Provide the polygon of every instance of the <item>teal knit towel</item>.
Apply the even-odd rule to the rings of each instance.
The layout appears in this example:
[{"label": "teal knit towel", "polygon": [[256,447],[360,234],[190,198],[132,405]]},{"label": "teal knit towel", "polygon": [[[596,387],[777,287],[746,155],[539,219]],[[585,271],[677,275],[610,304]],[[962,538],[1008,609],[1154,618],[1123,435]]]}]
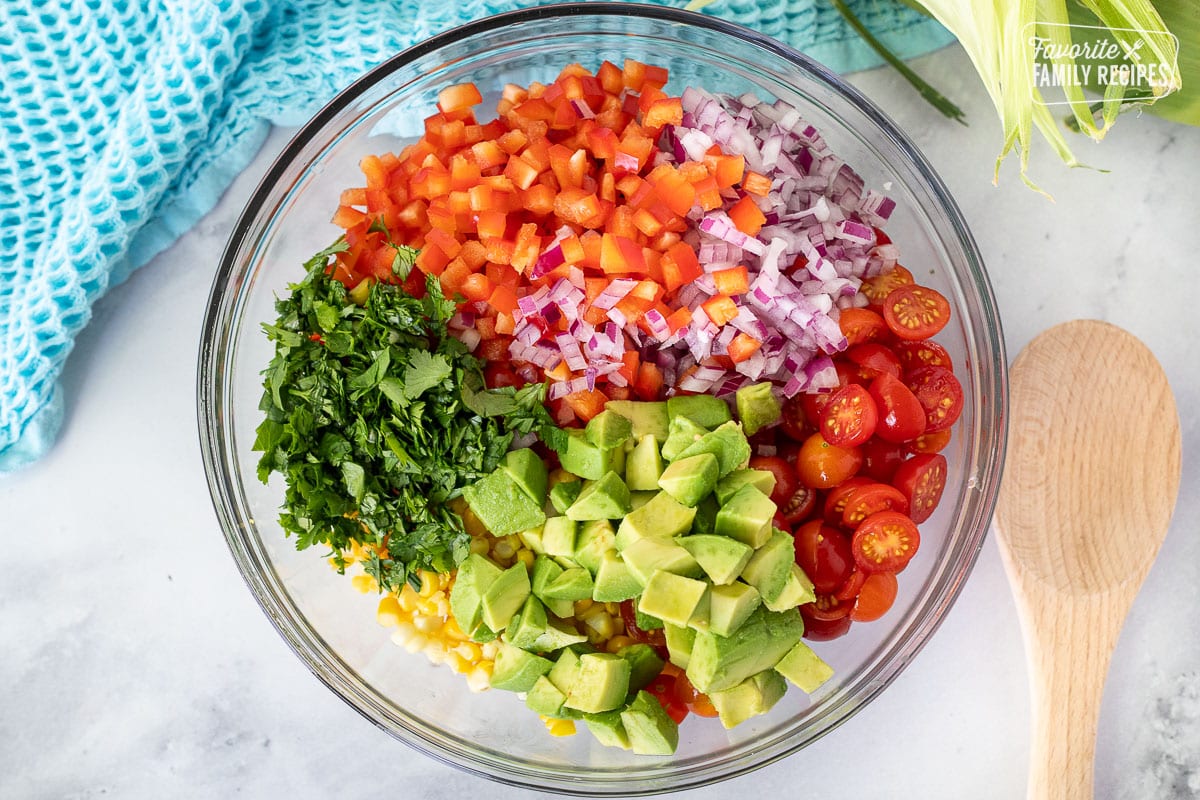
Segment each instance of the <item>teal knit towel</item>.
[{"label": "teal knit towel", "polygon": [[[365,70],[417,41],[466,21],[539,2],[535,0],[461,0],[455,3],[384,0],[5,0],[0,6],[0,475],[35,460],[51,446],[61,423],[64,403],[57,381],[77,333],[88,323],[93,302],[198,222],[259,148],[271,125],[297,126]],[[843,73],[875,66],[880,62],[825,0],[718,0],[704,11],[779,38]],[[937,24],[894,0],[848,0],[861,19],[903,58],[948,45],[952,36]]]}]

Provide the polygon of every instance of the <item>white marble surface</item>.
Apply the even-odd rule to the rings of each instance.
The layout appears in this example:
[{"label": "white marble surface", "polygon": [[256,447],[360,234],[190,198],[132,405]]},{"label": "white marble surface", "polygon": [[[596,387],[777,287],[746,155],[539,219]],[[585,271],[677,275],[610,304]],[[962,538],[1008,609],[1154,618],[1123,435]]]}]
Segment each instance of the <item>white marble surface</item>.
[{"label": "white marble surface", "polygon": [[[248,192],[287,136],[278,132],[213,213],[177,244],[100,303],[64,372],[68,416],[60,441],[45,460],[0,484],[0,797],[263,798],[529,796],[455,771],[402,746],[361,718],[309,674],[270,626],[236,572],[211,508],[200,459],[195,420],[195,364],[202,312],[218,254]],[[1057,199],[1053,204],[1023,189],[1010,162],[997,189],[989,183],[1000,137],[993,113],[962,52],[951,49],[917,61],[919,70],[964,106],[972,123],[967,129],[942,119],[886,70],[853,79],[910,134],[947,182],[973,228],[995,285],[1011,356],[1046,326],[1080,316],[1107,319],[1141,336],[1162,361],[1176,394],[1184,429],[1183,483],[1172,530],[1127,623],[1109,675],[1100,727],[1096,798],[1200,798],[1200,500],[1196,491],[1200,437],[1196,258],[1200,251],[1200,129],[1170,125],[1152,117],[1124,120],[1101,147],[1075,139],[1080,157],[1112,172],[1066,171],[1043,151],[1031,171]],[[989,537],[972,577],[941,629],[890,689],[845,725],[803,752],[749,776],[692,794],[699,798],[747,796],[1005,800],[1023,796],[1030,712],[1020,631],[993,537]]]}]

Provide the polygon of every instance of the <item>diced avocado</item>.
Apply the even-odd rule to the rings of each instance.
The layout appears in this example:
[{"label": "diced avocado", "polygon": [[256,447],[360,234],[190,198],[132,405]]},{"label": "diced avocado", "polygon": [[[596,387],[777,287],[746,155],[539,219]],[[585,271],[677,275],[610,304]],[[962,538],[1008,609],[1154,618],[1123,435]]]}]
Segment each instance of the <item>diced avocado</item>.
[{"label": "diced avocado", "polygon": [[569,648],[563,648],[559,654],[551,671],[546,675],[552,684],[566,695],[576,679],[579,671],[579,655]]},{"label": "diced avocado", "polygon": [[544,589],[542,596],[549,600],[564,600],[575,601],[592,598],[594,585],[591,572],[581,567],[566,569]]},{"label": "diced avocado", "polygon": [[686,670],[688,666],[689,660],[697,633],[695,629],[689,627],[666,624],[664,628],[664,635],[671,663],[680,668]]},{"label": "diced avocado", "polygon": [[556,483],[548,495],[553,506],[559,514],[565,514],[566,510],[577,498],[583,487],[583,483],[580,479]]},{"label": "diced avocado", "polygon": [[727,638],[708,631],[697,632],[687,669],[687,677],[699,691],[706,693],[730,688],[756,673],[772,668],[800,639],[803,633],[803,622],[797,609],[791,609],[786,612],[771,612],[761,606]]},{"label": "diced avocado", "polygon": [[565,570],[550,557],[543,555],[538,555],[535,559],[531,575],[531,592],[542,600],[546,588]]},{"label": "diced avocado", "polygon": [[747,484],[753,485],[764,494],[769,496],[774,490],[776,482],[775,475],[771,471],[751,469],[740,469],[733,472],[718,482],[715,489],[715,493],[718,504],[723,505],[743,486]]},{"label": "diced avocado", "polygon": [[549,621],[542,633],[535,641],[532,649],[541,652],[551,652],[582,643],[587,641],[587,637],[569,628],[566,623],[561,623],[554,621]]},{"label": "diced avocado", "polygon": [[662,447],[662,457],[669,461],[674,460],[681,453],[693,445],[709,432],[708,429],[685,417],[674,417],[670,423],[668,436]]},{"label": "diced avocado", "polygon": [[543,602],[548,612],[561,619],[568,619],[573,617],[575,613],[574,601],[554,599],[543,599]]},{"label": "diced avocado", "polygon": [[[652,575],[658,570],[692,578],[700,577],[702,571],[699,565],[688,551],[673,541],[647,537],[634,542],[621,553],[621,557],[631,573],[643,587],[647,585]],[[646,613],[658,615],[646,608]]]},{"label": "diced avocado", "polygon": [[597,480],[610,471],[622,471],[624,467],[625,453],[623,448],[617,447],[606,449],[599,448],[587,440],[584,431],[570,428],[567,432],[567,443],[563,451],[559,452],[561,468],[568,472],[586,479]]},{"label": "diced avocado", "polygon": [[503,571],[484,593],[482,607],[482,620],[492,631],[499,632],[504,629],[514,616],[522,607],[531,590],[528,571],[524,564],[518,561],[511,567]]},{"label": "diced avocado", "polygon": [[548,622],[545,608],[541,601],[534,595],[527,597],[520,611],[510,622],[505,632],[505,638],[514,646],[528,650],[533,649],[534,645],[538,639],[546,630]]},{"label": "diced avocado", "polygon": [[718,463],[716,457],[707,452],[687,458],[682,458],[671,463],[663,472],[659,480],[659,487],[685,506],[694,507],[706,496],[710,494],[717,483],[718,473]]},{"label": "diced avocado", "polygon": [[621,720],[621,708],[608,711],[583,715],[583,720],[594,737],[604,746],[617,747],[624,749],[630,749],[629,738],[625,731],[623,722]]},{"label": "diced avocado", "polygon": [[711,534],[715,532],[715,519],[720,507],[715,497],[711,495],[702,500],[696,507],[696,514],[693,521],[690,532],[696,535]]},{"label": "diced avocado", "polygon": [[573,557],[575,550],[577,525],[576,521],[565,516],[549,517],[542,528],[541,537],[541,553],[552,556]]},{"label": "diced avocado", "polygon": [[805,692],[811,694],[833,675],[834,670],[801,640],[773,667],[777,672]]},{"label": "diced avocado", "polygon": [[515,481],[540,508],[545,503],[547,496],[548,473],[545,463],[531,448],[521,448],[507,453],[502,466]]},{"label": "diced avocado", "polygon": [[669,755],[675,752],[678,742],[678,727],[656,699],[643,689],[638,692],[634,700],[621,713],[621,719],[634,753],[642,755]]},{"label": "diced avocado", "polygon": [[702,453],[712,453],[718,460],[720,477],[724,477],[747,462],[752,452],[747,439],[739,424],[730,420],[706,434],[676,455],[676,460],[685,458]]},{"label": "diced avocado", "polygon": [[557,718],[563,716],[563,703],[567,696],[545,676],[540,676],[526,695],[526,705],[534,712],[545,716]]},{"label": "diced avocado", "polygon": [[470,635],[472,641],[479,643],[486,643],[495,640],[499,635],[481,622]]},{"label": "diced avocado", "polygon": [[752,717],[767,713],[786,693],[787,686],[783,679],[773,670],[765,670],[728,689],[711,693],[709,697],[713,705],[717,710],[723,727],[730,729]]},{"label": "diced avocado", "polygon": [[689,529],[696,514],[696,510],[681,504],[665,492],[659,492],[643,506],[625,516],[618,527],[615,541],[616,549],[621,552],[630,544],[639,539],[650,537],[665,539],[684,533]]},{"label": "diced avocado", "polygon": [[501,643],[496,654],[493,671],[489,682],[493,688],[519,692],[526,692],[532,689],[538,678],[548,673],[554,665],[552,661],[533,654],[511,644]]},{"label": "diced avocado", "polygon": [[517,534],[522,543],[528,548],[536,554],[540,554],[544,552],[542,537],[543,526],[521,531]]},{"label": "diced avocado", "polygon": [[684,417],[708,429],[713,429],[732,419],[732,415],[728,405],[725,401],[710,395],[682,395],[669,398],[666,402],[668,416],[671,421],[678,417]]},{"label": "diced avocado", "polygon": [[588,653],[580,656],[575,676],[567,691],[567,698],[563,706],[587,713],[608,711],[622,706],[628,693],[629,679],[631,671],[630,663],[618,655],[610,653]]},{"label": "diced avocado", "polygon": [[501,576],[502,569],[484,556],[472,553],[460,564],[450,597],[450,610],[461,630],[469,634],[478,627],[482,618],[482,607],[483,597],[488,588]]},{"label": "diced avocado", "polygon": [[647,435],[640,438],[631,453],[627,456],[625,474],[626,481],[631,491],[657,491],[659,478],[663,471],[663,462],[657,440],[652,435]]},{"label": "diced avocado", "polygon": [[715,533],[735,539],[756,548],[761,547],[770,538],[772,530],[771,524],[777,509],[776,504],[766,495],[751,485],[741,487],[717,513],[714,525]]},{"label": "diced avocado", "polygon": [[635,617],[635,624],[641,631],[648,631],[661,629],[665,626],[662,620],[644,612],[640,609],[636,601],[632,604]]},{"label": "diced avocado", "polygon": [[719,585],[730,584],[735,581],[750,560],[754,553],[753,548],[746,544],[726,536],[710,534],[700,534],[677,537],[676,542],[690,553],[713,583]]},{"label": "diced avocado", "polygon": [[663,661],[649,644],[643,643],[639,643],[623,648],[618,654],[630,663],[629,692],[636,692],[653,682],[661,672],[664,665]]},{"label": "diced avocado", "polygon": [[781,416],[781,406],[774,394],[771,382],[765,382],[739,388],[736,393],[736,402],[739,419],[747,436],[753,436],[757,431],[778,421]]},{"label": "diced avocado", "polygon": [[615,532],[610,520],[592,520],[580,525],[575,541],[575,550],[573,558],[579,565],[588,569],[594,576],[599,568],[600,561],[604,553],[615,546]]},{"label": "diced avocado", "polygon": [[720,636],[731,636],[761,604],[761,597],[755,588],[744,583],[735,582],[728,585],[713,586],[710,591],[709,631]]},{"label": "diced avocado", "polygon": [[695,618],[707,619],[709,608],[709,592],[710,586],[706,581],[696,580],[662,570],[658,570],[651,574],[638,604],[643,611],[673,625],[686,626]]},{"label": "diced avocado", "polygon": [[566,516],[574,520],[618,519],[626,516],[631,510],[629,489],[616,472],[609,471],[595,481],[586,485],[576,500],[566,511]]},{"label": "diced avocado", "polygon": [[619,602],[636,597],[642,592],[642,584],[630,571],[623,559],[613,550],[607,550],[602,557],[595,578],[592,599],[598,602]]},{"label": "diced avocado", "polygon": [[620,400],[613,400],[606,403],[606,410],[611,410],[631,421],[632,429],[632,436],[639,439],[647,435],[654,436],[657,441],[662,442],[667,440],[669,419],[666,402],[651,402]]},{"label": "diced avocado", "polygon": [[774,529],[768,541],[756,550],[740,576],[744,581],[757,589],[768,608],[780,597],[795,564],[795,548],[793,536],[783,531]]},{"label": "diced avocado", "polygon": [[606,410],[599,413],[588,422],[585,429],[585,436],[590,443],[604,450],[624,445],[625,441],[632,436],[632,424],[629,420],[613,411]]},{"label": "diced avocado", "polygon": [[793,563],[788,577],[781,592],[770,602],[763,602],[770,611],[781,611],[815,601],[816,597],[812,582],[800,567]]},{"label": "diced avocado", "polygon": [[506,470],[501,467],[473,484],[463,487],[463,497],[484,526],[495,536],[504,536],[541,525],[546,520],[541,501],[536,502],[523,490]]},{"label": "diced avocado", "polygon": [[635,511],[648,503],[654,496],[658,494],[657,488],[655,491],[631,491],[631,510]]}]

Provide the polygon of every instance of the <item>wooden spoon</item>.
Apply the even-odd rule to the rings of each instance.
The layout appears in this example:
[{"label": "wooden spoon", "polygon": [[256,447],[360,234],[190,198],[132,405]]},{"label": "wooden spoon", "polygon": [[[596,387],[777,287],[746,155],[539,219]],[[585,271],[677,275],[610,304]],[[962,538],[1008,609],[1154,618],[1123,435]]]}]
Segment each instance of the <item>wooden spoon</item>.
[{"label": "wooden spoon", "polygon": [[1180,432],[1176,406],[1164,372],[1150,351],[1132,335],[1105,322],[1072,321],[1044,331],[1021,352],[1011,368],[1011,415],[1008,451],[996,518],[1001,552],[1017,603],[1030,670],[1034,730],[1028,798],[1081,800],[1093,798],[1093,757],[1103,686],[1112,652],[1129,609],[1165,537],[1177,495],[1181,464]]}]

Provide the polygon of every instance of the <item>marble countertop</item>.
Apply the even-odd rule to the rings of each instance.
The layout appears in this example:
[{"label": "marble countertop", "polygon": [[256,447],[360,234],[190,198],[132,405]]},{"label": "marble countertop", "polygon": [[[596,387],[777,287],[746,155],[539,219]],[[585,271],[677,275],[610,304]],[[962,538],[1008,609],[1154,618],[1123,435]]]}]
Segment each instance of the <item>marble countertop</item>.
[{"label": "marble countertop", "polygon": [[[243,201],[288,135],[279,130],[203,223],[99,303],[62,376],[68,413],[60,441],[40,463],[0,482],[0,733],[0,798],[378,797],[451,798],[483,793],[498,800],[531,795],[455,771],[390,739],[317,682],[277,635],[239,577],[212,510],[200,458],[195,417],[195,368],[202,314],[217,258]],[[990,171],[1002,138],[993,112],[963,52],[952,48],[916,61],[918,71],[964,107],[972,124],[964,128],[937,115],[888,70],[859,74],[852,80],[889,113],[927,155],[962,207],[982,250],[999,301],[1010,357],[1048,325],[1082,316],[1108,320],[1137,334],[1161,360],[1176,394],[1184,435],[1183,482],[1171,531],[1126,624],[1109,673],[1099,731],[1096,798],[1200,798],[1200,496],[1198,492],[1200,374],[1195,348],[1200,290],[1195,274],[1200,245],[1200,131],[1148,117],[1123,120],[1101,146],[1073,138],[1080,159],[1110,172],[1063,169],[1039,140],[1030,173],[1057,199],[1052,203],[1022,187],[1012,157],[994,188]],[[748,776],[690,794],[696,798],[790,796],[1004,800],[1023,796],[1029,751],[1030,704],[1021,634],[995,542],[990,534],[977,566],[941,628],[892,687],[844,725],[802,752]]]}]

